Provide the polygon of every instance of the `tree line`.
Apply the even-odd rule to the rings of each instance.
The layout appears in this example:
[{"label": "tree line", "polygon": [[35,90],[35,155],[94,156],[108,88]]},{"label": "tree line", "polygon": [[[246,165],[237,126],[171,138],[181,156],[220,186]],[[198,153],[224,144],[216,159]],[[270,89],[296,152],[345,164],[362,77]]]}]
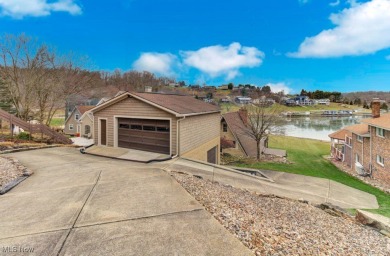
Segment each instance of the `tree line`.
[{"label": "tree line", "polygon": [[175,80],[164,77],[157,77],[153,74],[148,72],[126,71],[117,70],[113,72],[91,71],[90,62],[87,58],[77,56],[71,53],[64,55],[60,54],[53,48],[35,39],[22,34],[23,35],[7,35],[0,37],[0,108],[13,113],[20,118],[27,121],[34,119],[48,126],[56,112],[63,108],[68,98],[80,94],[90,97],[98,97],[112,95],[121,90],[128,91],[143,90],[145,86],[160,87]]},{"label": "tree line", "polygon": [[328,99],[332,102],[339,102],[343,99],[342,94],[343,93],[335,91],[331,92],[319,90],[311,91],[307,91],[303,89],[302,89],[300,93],[300,96],[307,96],[312,99]]}]

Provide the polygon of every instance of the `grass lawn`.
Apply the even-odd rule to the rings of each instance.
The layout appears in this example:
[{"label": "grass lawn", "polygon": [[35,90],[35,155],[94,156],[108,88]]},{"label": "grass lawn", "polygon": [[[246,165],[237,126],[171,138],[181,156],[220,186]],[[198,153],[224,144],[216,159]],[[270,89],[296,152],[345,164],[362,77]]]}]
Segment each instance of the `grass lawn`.
[{"label": "grass lawn", "polygon": [[52,118],[50,125],[52,127],[59,127],[64,125],[65,123],[65,122],[64,118]]},{"label": "grass lawn", "polygon": [[366,184],[359,180],[343,172],[336,167],[329,161],[322,156],[329,155],[330,145],[329,143],[315,140],[298,138],[283,136],[271,136],[269,142],[269,146],[273,148],[285,149],[288,153],[288,159],[294,164],[274,163],[269,163],[263,162],[247,165],[239,165],[254,168],[265,169],[286,172],[330,179],[363,191],[367,192],[376,196],[380,207],[379,209],[370,211],[390,217],[390,195],[387,194],[376,188]]}]

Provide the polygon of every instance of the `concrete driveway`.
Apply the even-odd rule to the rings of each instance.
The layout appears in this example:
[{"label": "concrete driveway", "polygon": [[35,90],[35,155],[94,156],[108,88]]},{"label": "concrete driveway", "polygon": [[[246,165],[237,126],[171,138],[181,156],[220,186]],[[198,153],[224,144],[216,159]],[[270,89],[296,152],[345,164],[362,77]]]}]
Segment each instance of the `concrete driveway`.
[{"label": "concrete driveway", "polygon": [[7,255],[21,255],[21,251],[30,251],[22,255],[232,255],[249,255],[253,254],[243,244],[227,231],[192,197],[168,174],[161,169],[168,163],[150,164],[142,164],[119,160],[115,160],[80,154],[75,148],[53,148],[10,154],[36,173],[0,198],[0,254],[7,252]]}]

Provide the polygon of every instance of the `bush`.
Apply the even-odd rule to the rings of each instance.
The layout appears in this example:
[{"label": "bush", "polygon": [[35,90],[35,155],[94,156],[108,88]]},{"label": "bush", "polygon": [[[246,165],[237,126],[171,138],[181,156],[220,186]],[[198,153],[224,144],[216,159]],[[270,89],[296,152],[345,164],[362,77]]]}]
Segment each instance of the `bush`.
[{"label": "bush", "polygon": [[21,132],[17,135],[17,139],[24,140],[29,140],[30,138],[30,137],[29,133],[25,132]]}]

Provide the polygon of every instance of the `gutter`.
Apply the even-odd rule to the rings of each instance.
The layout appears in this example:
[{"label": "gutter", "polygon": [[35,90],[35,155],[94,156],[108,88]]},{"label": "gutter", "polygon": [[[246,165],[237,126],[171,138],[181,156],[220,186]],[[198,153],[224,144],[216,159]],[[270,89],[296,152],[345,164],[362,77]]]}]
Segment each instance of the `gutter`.
[{"label": "gutter", "polygon": [[176,155],[172,156],[172,159],[177,158],[179,156],[180,152],[179,147],[180,149],[180,144],[179,142],[180,138],[179,134],[180,136],[180,122],[186,118],[186,116],[182,117],[184,118],[178,119],[177,118],[176,134],[177,132],[176,137],[177,137],[176,140]]}]

